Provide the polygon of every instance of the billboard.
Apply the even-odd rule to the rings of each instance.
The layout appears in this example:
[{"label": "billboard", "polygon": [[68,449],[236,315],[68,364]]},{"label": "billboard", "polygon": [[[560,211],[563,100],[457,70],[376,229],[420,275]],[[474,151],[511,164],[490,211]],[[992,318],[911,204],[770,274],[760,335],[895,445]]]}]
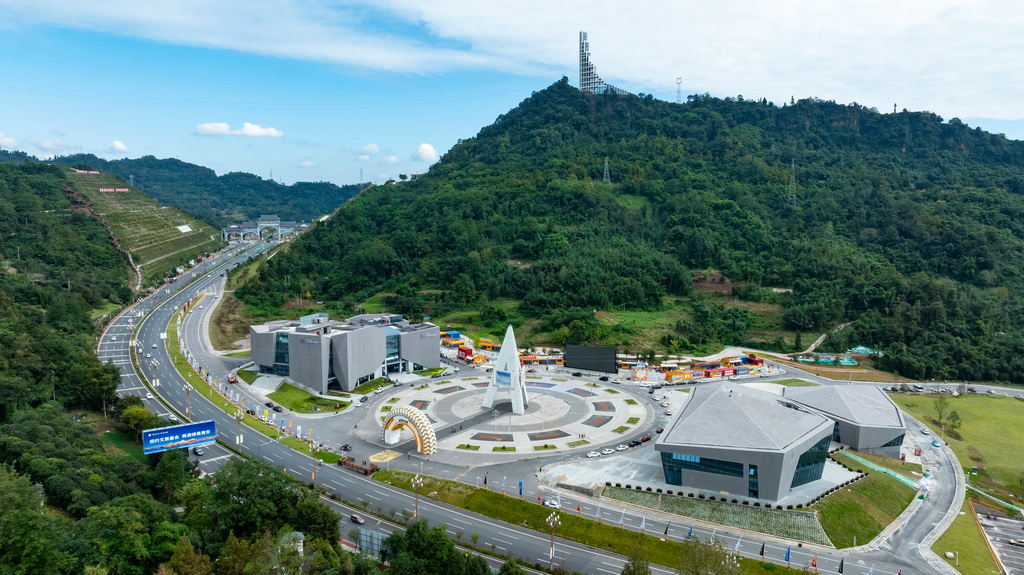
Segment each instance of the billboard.
[{"label": "billboard", "polygon": [[564,360],[564,367],[609,373],[617,373],[616,356],[616,347],[601,347],[574,345],[566,345]]},{"label": "billboard", "polygon": [[495,385],[505,387],[510,387],[512,382],[511,377],[511,373],[502,371],[495,371],[495,375],[494,379]]},{"label": "billboard", "polygon": [[143,431],[143,446],[144,454],[156,453],[169,450],[210,444],[216,442],[216,429],[214,420],[204,421],[158,428]]}]

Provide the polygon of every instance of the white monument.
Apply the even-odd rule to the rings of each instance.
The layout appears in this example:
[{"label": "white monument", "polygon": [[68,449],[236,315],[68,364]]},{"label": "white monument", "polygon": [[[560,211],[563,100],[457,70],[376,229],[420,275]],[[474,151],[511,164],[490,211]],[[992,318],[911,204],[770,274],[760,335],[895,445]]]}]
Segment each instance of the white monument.
[{"label": "white monument", "polygon": [[481,408],[492,409],[499,388],[511,390],[512,410],[514,414],[523,415],[528,404],[528,399],[524,381],[524,373],[521,366],[516,342],[512,326],[509,324],[498,357],[494,364],[491,381],[488,387]]}]

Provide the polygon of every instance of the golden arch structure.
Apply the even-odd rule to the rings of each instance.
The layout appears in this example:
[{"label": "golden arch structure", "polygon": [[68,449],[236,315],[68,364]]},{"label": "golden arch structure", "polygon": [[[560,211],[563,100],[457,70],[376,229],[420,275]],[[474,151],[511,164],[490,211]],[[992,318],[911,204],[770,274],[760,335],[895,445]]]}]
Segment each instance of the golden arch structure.
[{"label": "golden arch structure", "polygon": [[410,406],[399,406],[389,411],[389,417],[385,420],[382,433],[382,440],[387,445],[393,445],[399,442],[402,428],[407,428],[412,432],[416,440],[417,452],[426,455],[432,455],[436,453],[437,445],[436,435],[434,430],[425,414],[417,408]]}]

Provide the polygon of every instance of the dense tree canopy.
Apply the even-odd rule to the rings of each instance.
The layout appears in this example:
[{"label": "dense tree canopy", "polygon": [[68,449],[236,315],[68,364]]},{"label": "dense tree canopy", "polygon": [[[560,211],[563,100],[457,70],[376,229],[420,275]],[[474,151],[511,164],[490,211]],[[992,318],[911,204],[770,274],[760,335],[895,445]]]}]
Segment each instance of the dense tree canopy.
[{"label": "dense tree canopy", "polygon": [[[693,270],[715,269],[736,283],[738,298],[762,293],[761,286],[791,288],[792,294],[776,297],[784,307],[784,326],[792,331],[822,331],[846,321],[854,324],[825,344],[834,350],[850,343],[883,348],[883,366],[911,376],[1021,380],[1024,267],[1024,144],[922,111],[885,114],[866,107],[807,98],[781,107],[768,102],[697,95],[682,105],[632,96],[582,94],[563,79],[527,100],[448,152],[429,172],[407,183],[370,188],[345,206],[338,215],[266,265],[258,280],[238,292],[254,310],[278,308],[290,294],[310,291],[348,305],[380,291],[395,294],[388,303],[396,312],[436,316],[455,309],[485,309],[496,299],[516,300],[522,313],[537,317],[566,308],[658,310],[666,295],[689,296]],[[750,320],[712,309],[703,315],[715,324],[684,324],[669,337],[739,344]],[[612,185],[602,183],[605,157],[609,162]]]}]

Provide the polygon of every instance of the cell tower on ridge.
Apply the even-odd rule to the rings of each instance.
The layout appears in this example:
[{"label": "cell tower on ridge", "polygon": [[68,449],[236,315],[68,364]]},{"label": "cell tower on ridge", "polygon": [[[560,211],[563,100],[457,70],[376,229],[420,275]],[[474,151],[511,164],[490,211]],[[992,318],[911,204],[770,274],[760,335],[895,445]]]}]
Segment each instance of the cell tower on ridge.
[{"label": "cell tower on ridge", "polygon": [[580,83],[579,87],[582,92],[603,94],[609,92],[626,95],[631,93],[606,83],[596,72],[594,65],[590,61],[589,44],[586,32],[581,31],[579,34],[579,65]]},{"label": "cell tower on ridge", "polygon": [[677,77],[676,79],[677,87],[676,102],[677,104],[681,104],[682,97],[681,92],[682,77]]},{"label": "cell tower on ridge", "polygon": [[604,162],[604,166],[603,183],[609,184],[611,183],[609,167],[609,159],[610,158],[606,157]]}]

